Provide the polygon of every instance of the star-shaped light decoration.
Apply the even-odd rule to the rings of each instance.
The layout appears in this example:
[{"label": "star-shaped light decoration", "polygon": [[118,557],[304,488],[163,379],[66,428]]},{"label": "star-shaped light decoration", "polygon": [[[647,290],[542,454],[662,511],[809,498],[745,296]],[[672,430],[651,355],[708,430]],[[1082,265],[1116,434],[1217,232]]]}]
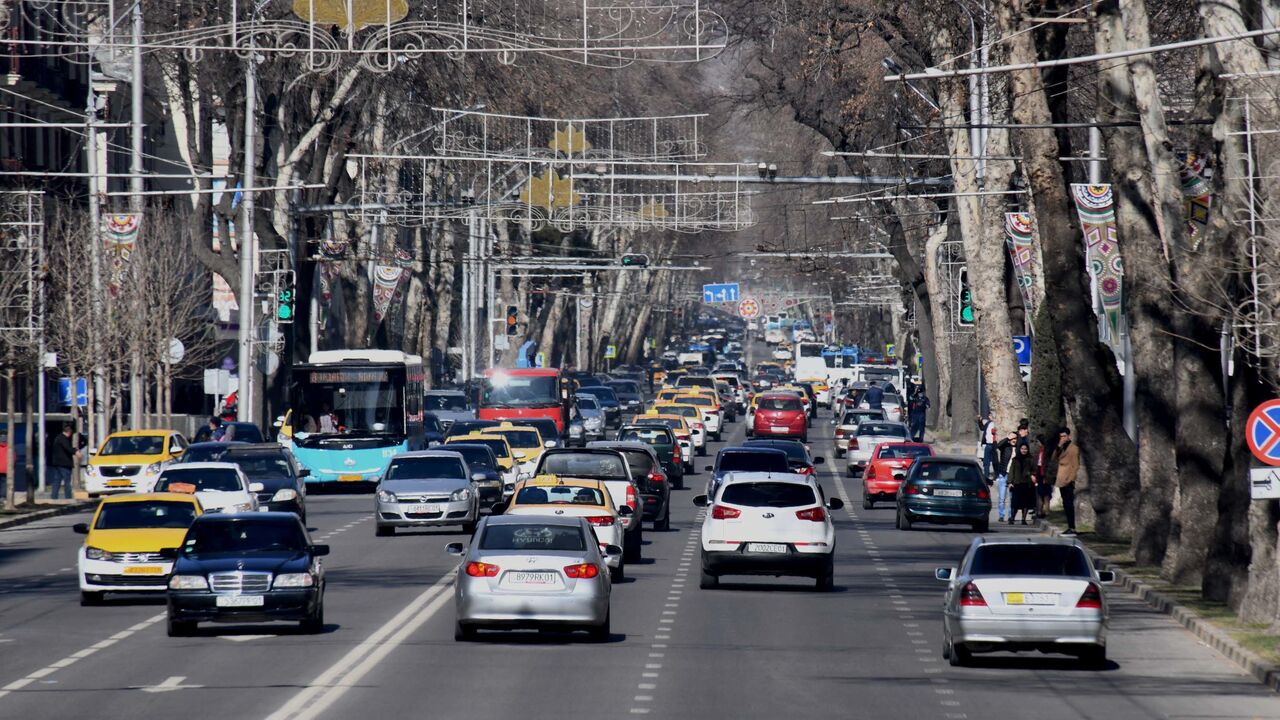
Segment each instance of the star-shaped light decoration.
[{"label": "star-shaped light decoration", "polygon": [[350,34],[372,25],[384,25],[402,20],[407,16],[409,8],[406,0],[350,0],[350,6],[347,0],[294,0],[292,7],[294,14],[303,20],[320,26],[337,26],[344,32]]},{"label": "star-shaped light decoration", "polygon": [[585,137],[585,127],[579,127],[569,122],[563,129],[557,129],[552,140],[549,144],[550,148],[566,156],[582,155],[593,146]]},{"label": "star-shaped light decoration", "polygon": [[657,221],[668,217],[670,215],[664,205],[655,198],[644,204],[640,207],[638,212],[639,216],[642,220],[653,221]]},{"label": "star-shaped light decoration", "polygon": [[579,204],[581,200],[580,195],[572,190],[572,184],[570,178],[560,178],[556,170],[549,170],[544,175],[531,177],[520,195],[520,202],[530,205],[544,208],[548,210],[571,207]]}]

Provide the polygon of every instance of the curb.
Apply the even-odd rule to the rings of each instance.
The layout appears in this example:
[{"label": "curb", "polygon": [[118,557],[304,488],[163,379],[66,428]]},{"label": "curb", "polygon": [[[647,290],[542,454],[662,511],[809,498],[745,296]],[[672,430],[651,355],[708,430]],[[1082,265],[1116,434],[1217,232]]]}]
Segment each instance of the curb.
[{"label": "curb", "polygon": [[[1273,691],[1280,693],[1280,666],[1269,663],[1241,646],[1225,632],[1217,628],[1168,596],[1122,570],[1113,567],[1107,568],[1110,563],[1086,545],[1086,550],[1100,568],[1112,569],[1116,576],[1117,584],[1124,590],[1136,596],[1158,612],[1170,616],[1185,628],[1259,682]],[[1040,530],[1052,536],[1061,536],[1061,529],[1045,520],[1039,522]]]},{"label": "curb", "polygon": [[93,507],[98,501],[85,501],[34,512],[11,518],[0,520],[0,530],[20,526],[43,519],[75,513]]}]

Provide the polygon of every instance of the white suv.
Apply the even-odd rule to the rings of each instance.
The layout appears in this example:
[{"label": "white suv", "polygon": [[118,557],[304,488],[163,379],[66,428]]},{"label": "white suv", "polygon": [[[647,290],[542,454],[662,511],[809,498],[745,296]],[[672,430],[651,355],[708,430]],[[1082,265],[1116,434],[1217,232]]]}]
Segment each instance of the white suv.
[{"label": "white suv", "polygon": [[843,503],[838,497],[826,501],[814,477],[792,473],[741,472],[728,474],[720,483],[713,499],[701,494],[693,499],[696,506],[710,506],[703,523],[701,588],[716,588],[721,575],[783,575],[815,578],[817,590],[830,590],[833,585],[835,537],[830,511],[842,509]]}]

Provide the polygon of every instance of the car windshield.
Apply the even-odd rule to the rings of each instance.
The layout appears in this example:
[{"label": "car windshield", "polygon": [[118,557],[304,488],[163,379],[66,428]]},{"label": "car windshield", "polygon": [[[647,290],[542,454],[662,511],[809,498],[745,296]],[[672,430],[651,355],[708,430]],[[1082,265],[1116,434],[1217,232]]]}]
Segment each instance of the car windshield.
[{"label": "car windshield", "polygon": [[673,444],[673,439],[669,431],[654,427],[656,428],[625,428],[619,432],[619,441],[634,441],[643,442],[649,444]]},{"label": "car windshield", "polygon": [[718,465],[718,471],[723,472],[751,471],[768,472],[790,472],[787,456],[773,452],[732,452],[721,455]]},{"label": "car windshield", "polygon": [[795,463],[800,463],[807,464],[809,460],[807,451],[804,445],[798,442],[788,442],[766,441],[767,443],[758,443],[755,441],[747,441],[746,446],[750,447],[757,444],[761,446],[780,450],[787,454],[789,460]]},{"label": "car windshield", "polygon": [[639,385],[633,381],[614,381],[609,383],[609,386],[617,393],[639,394],[640,392]]},{"label": "car windshield", "polygon": [[481,537],[479,546],[481,550],[516,551],[556,551],[579,552],[585,551],[586,544],[580,527],[542,524],[508,525],[487,526]]},{"label": "car windshield", "polygon": [[595,387],[584,387],[579,389],[579,394],[585,394],[593,396],[603,403],[617,403],[617,397],[613,390],[607,387],[597,386]]},{"label": "car windshield", "polygon": [[908,435],[906,428],[900,425],[891,423],[885,423],[865,422],[858,425],[858,431],[859,435],[898,437],[898,438],[907,439]]},{"label": "car windshield", "polygon": [[166,437],[162,436],[114,436],[107,439],[100,452],[99,456],[126,455],[158,455],[164,453]]},{"label": "car windshield", "polygon": [[[244,490],[240,482],[238,474],[233,468],[184,468],[179,466],[166,469],[157,481],[155,487],[157,492],[173,491],[178,492],[197,492],[206,491],[235,492]],[[183,484],[190,488],[182,488]]]},{"label": "car windshield", "polygon": [[640,478],[647,477],[650,472],[654,469],[654,462],[652,457],[648,452],[641,450],[635,450],[625,449],[621,451],[625,458],[633,478]]},{"label": "car windshield", "polygon": [[189,556],[234,555],[274,552],[298,553],[304,551],[309,545],[305,532],[296,518],[269,519],[257,518],[229,520],[219,519],[193,524],[184,541],[183,552]]},{"label": "car windshield", "polygon": [[474,470],[478,468],[494,468],[494,460],[490,452],[487,447],[477,446],[468,446],[460,444],[449,444],[448,449],[453,452],[457,452],[461,454],[466,463]]},{"label": "car windshield", "polygon": [[453,479],[466,479],[464,465],[459,458],[439,456],[428,456],[426,457],[409,457],[393,458],[388,466],[385,477],[386,480],[428,479],[446,478]]},{"label": "car windshield", "polygon": [[1089,561],[1082,551],[1073,546],[1029,543],[1025,544],[993,544],[980,546],[976,550],[969,571],[970,575],[1031,576],[1064,577],[1090,577],[1092,573]]},{"label": "car windshield", "polygon": [[575,397],[580,410],[599,410],[600,406],[599,402],[595,397],[590,395],[579,394]]},{"label": "car windshield", "polygon": [[481,407],[502,408],[551,406],[559,404],[558,394],[559,388],[558,378],[553,375],[513,375],[505,373],[498,373],[485,381],[481,401]]},{"label": "car windshield", "polygon": [[154,500],[129,502],[103,503],[93,529],[110,530],[152,528],[188,528],[196,517],[196,506],[191,502]]},{"label": "car windshield", "polygon": [[505,437],[511,447],[524,449],[529,448],[538,448],[542,447],[542,442],[539,435],[536,431],[522,430],[503,430],[498,432]]},{"label": "car windshield", "polygon": [[980,469],[975,465],[966,463],[927,462],[921,461],[916,467],[915,479],[926,481],[953,482],[961,484],[974,485],[985,485],[980,478]]},{"label": "car windshield", "polygon": [[714,406],[714,402],[711,398],[703,396],[689,396],[679,398],[678,401],[684,404],[696,405],[702,407],[709,407]]},{"label": "car windshield", "polygon": [[735,483],[725,486],[721,494],[719,502],[729,504],[752,507],[788,507],[812,505],[816,504],[815,494],[809,486],[795,483],[763,482],[753,482],[749,483]]},{"label": "car windshield", "polygon": [[588,477],[612,479],[627,479],[628,475],[626,464],[621,457],[613,453],[598,453],[562,452],[544,456],[542,465],[539,469],[539,473],[580,477]]},{"label": "car windshield", "polygon": [[[466,438],[466,442],[470,444],[479,444],[487,446],[493,451],[495,456],[499,458],[510,458],[509,447],[505,440],[494,438],[490,439],[476,438]],[[451,443],[446,443],[446,450],[447,446]]]},{"label": "car windshield", "polygon": [[425,410],[429,412],[444,411],[465,411],[468,409],[465,395],[459,394],[442,394],[426,393],[424,400]]},{"label": "car windshield", "polygon": [[798,397],[766,397],[760,399],[758,403],[758,409],[777,411],[798,411],[802,410],[802,403]]},{"label": "car windshield", "polygon": [[921,457],[926,457],[932,455],[930,447],[915,445],[886,445],[880,449],[878,458],[883,459],[913,459]]},{"label": "car windshield", "polygon": [[595,488],[567,485],[557,485],[555,486],[532,486],[522,488],[516,495],[516,504],[581,504],[601,506],[605,504],[602,493]]}]

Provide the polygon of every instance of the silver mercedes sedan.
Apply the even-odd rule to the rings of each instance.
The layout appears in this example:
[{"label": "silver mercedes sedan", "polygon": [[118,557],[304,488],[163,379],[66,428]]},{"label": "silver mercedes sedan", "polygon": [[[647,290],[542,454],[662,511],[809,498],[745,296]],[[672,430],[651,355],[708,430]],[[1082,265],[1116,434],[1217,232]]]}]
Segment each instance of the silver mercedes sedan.
[{"label": "silver mercedes sedan", "polygon": [[1081,544],[1073,539],[1037,537],[1009,538],[978,537],[972,542],[958,567],[936,569],[936,579],[948,582],[944,610],[944,657],[956,666],[967,664],[974,653],[1034,651],[1075,655],[1092,668],[1105,667],[1108,618],[1108,604],[1101,586],[1115,580],[1111,571],[1097,571]]},{"label": "silver mercedes sedan", "polygon": [[593,641],[604,642],[610,638],[610,605],[611,583],[605,557],[621,556],[622,549],[611,544],[602,552],[589,524],[581,517],[516,515],[483,517],[469,545],[450,542],[445,551],[461,557],[455,594],[455,641],[475,640],[478,629],[556,628],[587,631]]}]

